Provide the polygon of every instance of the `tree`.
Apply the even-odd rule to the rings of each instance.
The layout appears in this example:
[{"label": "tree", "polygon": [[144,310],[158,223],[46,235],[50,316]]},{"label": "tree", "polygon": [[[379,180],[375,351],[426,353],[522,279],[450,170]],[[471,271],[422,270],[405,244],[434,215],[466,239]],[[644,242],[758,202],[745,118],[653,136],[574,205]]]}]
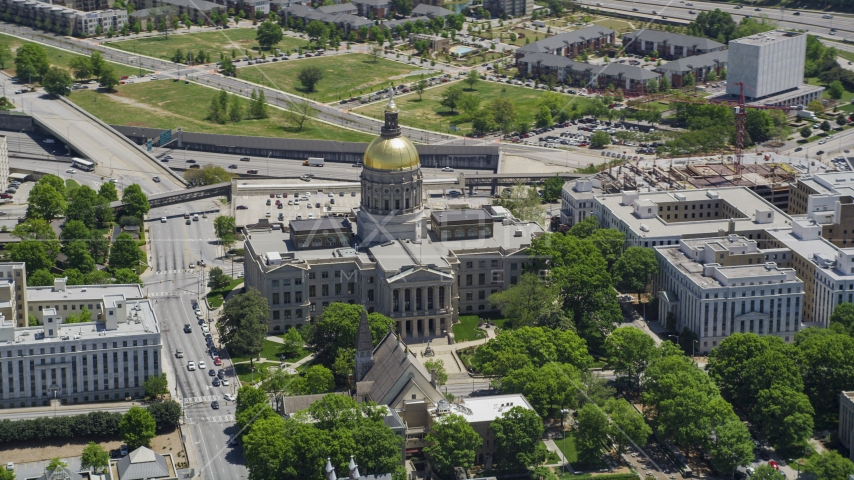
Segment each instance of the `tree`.
[{"label": "tree", "polygon": [[223,342],[235,356],[250,356],[250,365],[254,365],[254,359],[261,351],[267,331],[267,322],[270,316],[268,301],[260,295],[259,291],[253,288],[248,288],[245,292],[234,297],[225,305],[218,319],[219,330]]},{"label": "tree", "polygon": [[830,329],[821,330],[811,328],[799,331],[795,338],[801,375],[804,386],[803,390],[808,396],[815,412],[815,424],[818,429],[828,428],[838,423],[839,395],[828,395],[827,392],[837,390],[841,391],[854,383],[854,360],[847,352],[854,350],[854,339],[845,334],[839,334]]},{"label": "tree", "polygon": [[471,117],[477,112],[480,107],[481,100],[477,95],[473,94],[464,93],[460,97],[457,103],[459,107],[467,116]]},{"label": "tree", "polygon": [[143,283],[139,275],[136,274],[133,270],[126,268],[114,269],[113,276],[117,284],[141,284]]},{"label": "tree", "polygon": [[[186,169],[183,175],[184,179],[195,185],[211,185],[226,182],[230,182],[235,176],[223,167],[214,165],[205,165],[200,169]],[[237,98],[237,96],[233,96],[230,98]]]},{"label": "tree", "polygon": [[812,134],[812,129],[808,126],[803,126],[799,131],[800,135],[804,138],[808,138],[813,135]]},{"label": "tree", "polygon": [[334,378],[331,370],[322,365],[314,365],[306,371],[303,379],[302,394],[316,394],[325,393],[331,391],[334,386]]},{"label": "tree", "polygon": [[74,78],[81,80],[87,79],[93,77],[92,65],[89,58],[82,56],[74,56],[69,62],[69,66],[74,74]]},{"label": "tree", "polygon": [[302,131],[306,122],[313,118],[318,114],[318,110],[310,100],[302,98],[294,98],[286,100],[286,105],[285,118],[288,123],[295,126],[298,131]]},{"label": "tree", "polygon": [[268,404],[269,402],[266,394],[263,390],[247,384],[239,388],[236,403],[236,416],[256,405]]},{"label": "tree", "polygon": [[445,90],[441,94],[442,99],[439,104],[450,109],[452,113],[454,112],[462,95],[463,91],[460,87],[454,85]]},{"label": "tree", "polygon": [[538,463],[540,459],[545,457],[545,447],[541,440],[544,429],[542,421],[534,411],[518,406],[514,406],[508,410],[500,417],[492,421],[490,427],[494,433],[496,452],[495,457],[504,469],[525,469]]},{"label": "tree", "polygon": [[13,59],[14,57],[10,48],[9,45],[4,43],[5,44],[0,44],[0,69],[6,69],[9,64]]},{"label": "tree", "polygon": [[118,74],[116,74],[111,66],[107,65],[101,69],[99,77],[100,86],[108,90],[112,90],[115,86],[119,84],[120,80]]},{"label": "tree", "polygon": [[506,132],[512,131],[512,127],[516,120],[517,114],[515,106],[508,98],[496,98],[489,103],[487,109],[492,115],[494,122],[501,127],[502,130]]},{"label": "tree", "polygon": [[151,441],[156,435],[156,422],[152,415],[142,407],[134,406],[129,409],[123,416],[119,424],[119,430],[124,441],[128,446],[130,450],[134,450],[141,446],[149,446]]},{"label": "tree", "polygon": [[542,128],[550,126],[553,124],[553,119],[550,111],[548,107],[544,106],[540,106],[535,116],[535,123],[538,128]]},{"label": "tree", "polygon": [[168,393],[168,382],[165,373],[158,375],[150,375],[147,380],[144,381],[143,386],[146,396],[150,397],[153,399],[161,395]]},{"label": "tree", "polygon": [[70,74],[66,70],[55,67],[51,67],[47,73],[42,77],[42,84],[44,87],[46,92],[55,95],[66,95],[70,94],[74,81]]},{"label": "tree", "polygon": [[473,69],[468,72],[464,81],[468,84],[470,92],[474,90],[474,85],[480,81],[480,76],[476,69]]},{"label": "tree", "polygon": [[110,202],[118,200],[118,196],[116,188],[114,183],[110,182],[104,182],[100,187],[98,192],[98,196]]},{"label": "tree", "polygon": [[326,24],[318,20],[313,20],[306,26],[305,31],[309,38],[313,40],[328,36],[328,28]]},{"label": "tree", "polygon": [[323,78],[323,72],[319,67],[311,65],[312,66],[305,67],[300,70],[297,76],[298,81],[302,84],[304,91],[311,93],[315,92],[316,86]]},{"label": "tree", "polygon": [[854,474],[854,464],[848,459],[842,456],[834,450],[831,450],[810,456],[804,468],[805,471],[811,473],[819,480],[845,479],[850,475]]},{"label": "tree", "polygon": [[[34,272],[40,270],[48,270],[54,266],[55,257],[49,254],[44,243],[34,240],[25,240],[7,247],[11,252],[11,259],[15,262],[24,262],[28,271]],[[32,275],[28,275],[28,285],[33,280]]]},{"label": "tree", "polygon": [[611,139],[610,135],[606,132],[601,130],[596,132],[591,135],[590,140],[590,146],[594,148],[602,148],[606,146],[611,144]]},{"label": "tree", "polygon": [[763,436],[777,448],[789,448],[806,442],[812,435],[814,425],[813,420],[814,411],[806,395],[789,387],[775,385],[768,389],[763,390],[758,393],[754,417],[758,417]]},{"label": "tree", "polygon": [[215,234],[222,244],[227,247],[235,242],[235,236],[236,226],[234,217],[228,216],[217,216],[214,221],[214,226]]},{"label": "tree", "polygon": [[495,130],[498,127],[493,118],[491,111],[483,107],[482,109],[478,110],[473,113],[471,118],[473,131],[480,133],[484,133]]},{"label": "tree", "polygon": [[49,222],[39,219],[29,219],[20,223],[12,230],[11,235],[22,240],[37,240],[44,243],[46,249],[49,254],[55,256],[60,252],[60,246],[53,228]]},{"label": "tree", "polygon": [[244,115],[241,100],[237,95],[230,95],[227,110],[227,114],[229,121],[236,123],[242,120]]},{"label": "tree", "polygon": [[47,73],[50,67],[50,63],[47,55],[45,51],[40,45],[32,43],[27,43],[16,49],[15,67],[17,76],[23,81],[30,83],[34,80],[38,80]]},{"label": "tree", "polygon": [[269,117],[268,107],[263,89],[258,89],[257,96],[253,90],[252,100],[250,103],[250,117],[257,119],[263,119]]},{"label": "tree", "polygon": [[143,218],[145,214],[147,214],[150,208],[147,196],[142,191],[140,186],[136,184],[132,184],[124,189],[122,200],[125,205],[125,212],[129,215]]},{"label": "tree", "polygon": [[90,253],[86,242],[82,240],[77,240],[66,246],[67,266],[68,267],[76,269],[84,274],[88,273],[95,269],[95,262]]},{"label": "tree", "polygon": [[807,105],[807,110],[816,113],[823,113],[825,108],[824,103],[820,100],[816,100],[810,101]]},{"label": "tree", "polygon": [[761,464],[755,468],[754,473],[750,476],[751,480],[786,480],[786,476],[784,475],[773,467],[767,464]]},{"label": "tree", "polygon": [[213,290],[220,290],[227,287],[230,283],[231,278],[225,275],[220,267],[212,267],[209,273],[209,277],[208,286]]},{"label": "tree", "polygon": [[605,350],[607,357],[607,368],[613,369],[618,378],[623,377],[627,382],[630,390],[634,388],[640,390],[641,377],[652,360],[657,354],[654,341],[645,333],[634,327],[620,327],[613,331],[605,340]]},{"label": "tree", "polygon": [[52,472],[60,468],[64,468],[68,466],[66,462],[62,461],[59,457],[53,457],[50,461],[46,468],[47,471]]},{"label": "tree", "polygon": [[413,6],[413,0],[393,0],[392,5],[394,8],[395,12],[399,14],[404,16],[408,16],[412,12]]},{"label": "tree", "polygon": [[826,120],[820,124],[820,129],[825,132],[826,132],[830,131],[832,127],[831,127],[830,123]]},{"label": "tree", "polygon": [[123,232],[117,236],[110,251],[109,263],[112,268],[134,268],[138,267],[143,254],[138,247],[135,239],[127,232]]},{"label": "tree", "polygon": [[438,387],[447,383],[448,377],[445,368],[443,360],[439,359],[431,359],[424,362],[424,366],[431,375],[434,370],[436,371],[437,383],[436,381]]},{"label": "tree", "polygon": [[844,126],[847,125],[848,121],[845,116],[846,115],[840,114],[836,119],[836,124],[840,126]]},{"label": "tree", "polygon": [[831,325],[835,323],[843,326],[846,331],[851,331],[854,324],[854,303],[846,302],[837,305],[834,309],[829,320]]},{"label": "tree", "polygon": [[577,429],[576,446],[579,461],[585,463],[597,463],[601,457],[603,448],[610,432],[610,427],[607,416],[599,407],[589,402],[579,410],[577,416]]},{"label": "tree", "polygon": [[283,342],[280,350],[284,357],[296,357],[306,343],[300,334],[298,329],[290,327],[282,337]]},{"label": "tree", "polygon": [[99,472],[108,467],[110,458],[109,453],[102,447],[94,442],[90,441],[84,449],[81,458],[81,469],[91,469],[95,472]]},{"label": "tree", "polygon": [[712,457],[712,464],[717,470],[734,474],[737,467],[749,465],[751,461],[755,458],[753,453],[754,445],[746,425],[740,421],[733,413],[729,419],[714,428],[715,440],[709,448],[709,452]]},{"label": "tree", "polygon": [[689,71],[683,78],[683,86],[686,87],[690,87],[694,86],[695,82],[695,79],[693,73]]},{"label": "tree", "polygon": [[67,203],[61,191],[59,191],[52,185],[48,183],[43,183],[40,181],[34,185],[28,197],[27,218],[35,218],[47,220],[51,220],[63,215],[67,207]]},{"label": "tree", "polygon": [[[306,344],[316,352],[319,363],[326,365],[331,365],[337,357],[337,352],[342,349],[352,348],[355,344],[356,334],[361,317],[363,307],[359,305],[351,305],[333,301],[324,311],[320,319],[310,326],[305,334]],[[376,312],[367,315],[374,346],[389,332],[394,321],[389,318]]]},{"label": "tree", "polygon": [[461,467],[468,470],[473,466],[477,452],[482,443],[482,439],[474,430],[466,419],[456,414],[450,414],[442,417],[435,423],[425,438],[427,445],[424,450],[437,470],[444,475],[451,475],[456,467]]},{"label": "tree", "polygon": [[671,86],[670,82],[667,76],[665,75],[661,77],[660,77],[659,81],[658,90],[664,93],[668,92],[670,90]]},{"label": "tree", "polygon": [[257,26],[256,39],[261,47],[262,49],[269,50],[273,46],[281,42],[283,37],[282,29],[278,24],[268,21],[266,21]]},{"label": "tree", "polygon": [[421,101],[424,90],[427,88],[427,81],[423,79],[422,79],[415,83],[414,87],[419,96],[419,101]]},{"label": "tree", "polygon": [[616,262],[614,266],[614,276],[616,280],[616,287],[624,291],[637,293],[644,292],[654,276],[658,273],[658,264],[653,250],[637,246],[633,246],[628,248]]},{"label": "tree", "polygon": [[604,407],[609,416],[611,421],[610,436],[617,444],[617,449],[620,454],[625,453],[626,448],[629,444],[640,445],[646,445],[648,439],[652,434],[651,428],[646,422],[642,414],[635,409],[626,399],[612,399],[608,400]]},{"label": "tree", "polygon": [[837,80],[831,82],[827,88],[827,92],[830,97],[835,100],[841,99],[845,91],[841,81]]},{"label": "tree", "polygon": [[506,290],[493,293],[489,298],[490,305],[499,309],[506,318],[512,318],[515,327],[528,326],[540,326],[556,328],[566,328],[571,326],[571,319],[566,316],[561,308],[562,302],[559,288],[551,283],[544,281],[536,274],[523,274],[519,282]]},{"label": "tree", "polygon": [[501,388],[508,393],[522,393],[527,397],[537,413],[544,417],[555,418],[559,417],[561,409],[576,407],[577,398],[574,387],[580,383],[581,379],[579,371],[571,365],[563,365],[556,362],[546,364],[538,368],[530,366],[512,371],[501,380]]}]

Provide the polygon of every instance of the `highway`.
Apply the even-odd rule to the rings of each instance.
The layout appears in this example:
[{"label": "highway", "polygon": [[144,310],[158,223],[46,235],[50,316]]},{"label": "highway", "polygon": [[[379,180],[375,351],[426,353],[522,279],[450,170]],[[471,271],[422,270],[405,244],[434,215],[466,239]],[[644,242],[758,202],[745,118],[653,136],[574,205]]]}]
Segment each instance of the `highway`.
[{"label": "highway", "polygon": [[[146,293],[155,303],[155,310],[161,323],[164,358],[164,363],[170,366],[177,384],[169,387],[183,403],[187,428],[192,432],[192,439],[199,464],[193,466],[205,479],[220,480],[246,478],[248,474],[243,462],[241,447],[232,448],[226,445],[229,435],[235,433],[234,403],[223,400],[224,394],[237,392],[237,382],[227,359],[221,367],[214,366],[213,357],[207,347],[192,306],[205,291],[203,276],[206,270],[201,267],[189,268],[189,264],[204,259],[208,267],[219,266],[229,274],[231,265],[220,258],[213,232],[213,222],[217,214],[209,213],[205,219],[200,215],[199,221],[186,225],[182,214],[186,212],[218,211],[217,198],[153,209],[149,213],[149,225],[152,241],[152,254],[149,259],[153,273],[145,278]],[[213,387],[208,369],[226,369],[230,386]],[[205,367],[189,372],[186,366],[188,361],[205,362]],[[183,333],[184,324],[191,324],[192,332]],[[220,409],[213,409],[210,403],[215,400],[219,401]],[[211,322],[212,338],[218,342],[218,337]],[[184,358],[176,358],[177,349],[183,350]],[[161,223],[160,217],[168,217],[167,223]],[[208,316],[202,303],[203,315]]]},{"label": "highway", "polygon": [[696,14],[690,14],[691,9],[698,12],[718,9],[732,14],[735,21],[739,23],[744,16],[758,17],[765,16],[777,23],[780,27],[788,29],[802,29],[818,35],[829,36],[831,28],[836,28],[840,32],[836,34],[840,39],[854,32],[854,18],[840,16],[829,19],[822,18],[824,13],[799,9],[800,15],[794,15],[795,10],[789,9],[753,7],[746,5],[740,9],[735,9],[736,4],[684,0],[679,2],[672,1],[634,0],[579,0],[579,4],[626,12],[631,12],[636,8],[638,14],[651,15],[653,11],[658,11],[658,17],[663,15],[669,18],[686,20],[691,21],[696,18]]}]

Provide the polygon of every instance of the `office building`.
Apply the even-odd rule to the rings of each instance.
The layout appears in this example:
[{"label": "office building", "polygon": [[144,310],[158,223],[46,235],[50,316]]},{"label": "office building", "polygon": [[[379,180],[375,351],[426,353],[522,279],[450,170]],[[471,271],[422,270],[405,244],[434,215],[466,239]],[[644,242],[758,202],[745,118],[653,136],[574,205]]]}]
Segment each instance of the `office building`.
[{"label": "office building", "polygon": [[485,0],[483,4],[484,9],[488,10],[493,18],[497,18],[506,15],[510,17],[522,17],[531,15],[533,11],[535,4],[533,0]]},{"label": "office building", "polygon": [[622,40],[626,53],[646,56],[647,55],[667,60],[676,60],[682,58],[705,54],[726,49],[725,45],[710,39],[656,30],[643,29],[624,35]]},{"label": "office building", "polygon": [[587,217],[593,215],[593,199],[594,195],[601,192],[601,183],[599,179],[592,177],[588,177],[566,182],[562,188],[561,197],[561,224],[571,226],[582,221]]},{"label": "office building", "polygon": [[706,354],[732,333],[755,333],[761,335],[775,335],[787,342],[794,341],[794,335],[799,330],[804,286],[794,269],[779,266],[777,262],[788,264],[792,255],[786,248],[778,249],[760,250],[756,241],[731,233],[725,237],[711,238],[683,239],[676,245],[656,246],[655,251],[659,264],[659,273],[653,284],[659,303],[659,320],[664,322],[670,331],[680,332],[686,327],[697,335],[696,352]]},{"label": "office building", "polygon": [[528,259],[526,252],[532,240],[545,232],[539,224],[495,217],[483,209],[453,210],[427,210],[429,217],[425,219],[423,177],[418,151],[399,133],[397,107],[390,100],[382,135],[367,147],[361,179],[361,205],[345,216],[291,221],[288,225],[270,224],[245,227],[245,273],[247,286],[256,288],[268,299],[271,309],[270,332],[280,332],[292,327],[301,327],[317,317],[332,301],[364,305],[368,312],[380,312],[396,321],[398,333],[405,338],[443,336],[460,314],[491,311],[488,296],[517,282]]},{"label": "office building", "polygon": [[730,52],[729,59],[727,94],[731,96],[739,96],[739,82],[743,83],[745,100],[753,101],[796,90],[804,84],[803,78],[806,50],[806,33],[786,31],[770,31],[730,41],[729,48]]},{"label": "office building", "polygon": [[793,215],[806,215],[806,218],[814,221],[822,227],[822,237],[840,248],[848,248],[854,246],[854,176],[849,172],[835,172],[809,175],[800,177],[795,183],[790,184],[790,194],[789,213]]},{"label": "office building", "polygon": [[57,311],[55,307],[42,308],[39,325],[20,327],[4,316],[0,317],[0,408],[11,408],[48,405],[52,399],[67,404],[119,400],[144,397],[143,384],[149,376],[161,374],[161,352],[160,325],[149,300],[128,300],[122,293],[104,295],[102,310],[93,312],[92,322],[64,323],[68,311]]},{"label": "office building", "polygon": [[67,286],[67,278],[56,278],[53,286],[26,288],[26,303],[23,307],[29,317],[31,316],[41,324],[46,310],[52,308],[64,317],[74,314],[78,314],[85,307],[95,317],[104,311],[107,304],[119,297],[129,300],[141,299],[145,296],[139,284],[111,284],[101,285]]},{"label": "office building", "polygon": [[[838,435],[839,441],[844,447],[848,449],[848,458],[854,461],[854,431],[854,391],[844,391],[840,393],[840,405],[838,431]],[[849,478],[854,477],[850,475]]]}]

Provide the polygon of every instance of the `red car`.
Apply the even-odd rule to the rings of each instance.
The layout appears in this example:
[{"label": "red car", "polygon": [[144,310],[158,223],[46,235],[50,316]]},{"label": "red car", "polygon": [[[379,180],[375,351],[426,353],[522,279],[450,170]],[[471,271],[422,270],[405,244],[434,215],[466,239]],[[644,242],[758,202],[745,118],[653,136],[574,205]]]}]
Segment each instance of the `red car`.
[{"label": "red car", "polygon": [[222,364],[222,362],[219,356],[217,356],[214,358],[214,362],[215,366],[221,366]]},{"label": "red car", "polygon": [[258,172],[258,170],[252,169],[248,170],[247,169],[247,174],[257,174]]},{"label": "red car", "polygon": [[767,463],[776,470],[779,471],[779,465],[773,460],[771,460]]},{"label": "red car", "polygon": [[270,196],[270,198],[275,198],[275,194],[271,193]]}]

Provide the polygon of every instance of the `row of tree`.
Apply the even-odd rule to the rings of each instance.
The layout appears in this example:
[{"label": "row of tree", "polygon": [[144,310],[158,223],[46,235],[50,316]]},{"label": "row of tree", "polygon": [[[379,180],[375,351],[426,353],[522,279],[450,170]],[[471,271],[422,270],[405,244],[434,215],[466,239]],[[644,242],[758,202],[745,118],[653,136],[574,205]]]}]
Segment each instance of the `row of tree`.
[{"label": "row of tree", "polygon": [[239,122],[244,119],[261,119],[269,117],[268,107],[263,89],[253,90],[247,107],[246,101],[235,94],[230,94],[222,89],[214,94],[211,100],[208,111],[207,119],[218,124],[224,124],[228,122]]}]

